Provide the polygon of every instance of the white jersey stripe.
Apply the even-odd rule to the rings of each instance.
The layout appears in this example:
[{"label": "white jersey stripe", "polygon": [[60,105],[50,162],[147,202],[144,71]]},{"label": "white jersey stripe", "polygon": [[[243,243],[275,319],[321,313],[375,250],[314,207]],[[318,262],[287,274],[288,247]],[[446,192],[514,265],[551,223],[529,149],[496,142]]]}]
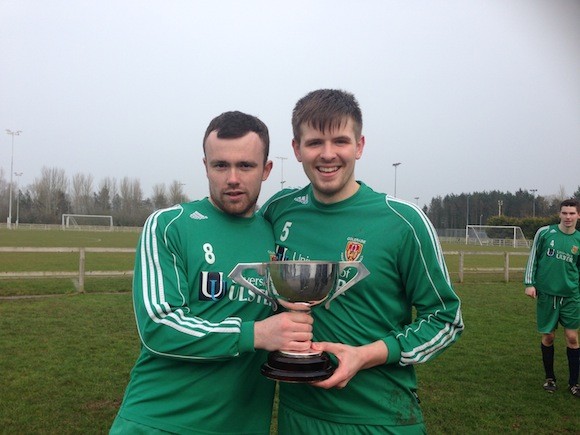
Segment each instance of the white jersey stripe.
[{"label": "white jersey stripe", "polygon": [[[449,343],[453,342],[458,333],[463,330],[463,325],[461,319],[459,306],[457,311],[454,324],[447,323],[443,329],[431,340],[415,348],[408,352],[402,352],[400,363],[404,365],[407,364],[413,364],[430,359],[441,349],[445,348]],[[391,206],[390,202],[396,202],[405,204],[415,210],[423,222],[428,231],[432,248],[435,252],[439,268],[443,271],[445,279],[451,289],[452,288],[450,276],[447,269],[440,244],[435,230],[432,224],[422,211],[414,204],[396,199],[391,198],[387,196],[386,199],[387,206],[405,222],[411,230],[417,243],[421,246],[421,242],[416,233],[414,226],[403,216]],[[423,249],[420,249],[420,259],[427,278],[432,288],[445,310],[446,306],[431,276],[423,253]],[[425,322],[429,323],[431,318],[438,313],[436,312],[419,322],[418,327],[412,332],[417,332]],[[412,331],[409,327],[405,332],[397,335],[396,337],[405,336]]]},{"label": "white jersey stripe", "polygon": [[[182,309],[172,311],[170,306],[165,299],[165,292],[163,274],[159,259],[159,241],[156,235],[157,222],[160,215],[169,211],[179,210],[180,212],[167,226],[168,228],[183,211],[180,205],[171,208],[160,210],[152,214],[145,224],[141,240],[140,259],[142,267],[141,277],[143,302],[149,316],[154,322],[166,325],[186,334],[199,337],[211,333],[239,333],[241,329],[241,319],[236,317],[229,318],[220,323],[214,323],[195,317],[187,317]],[[180,294],[183,302],[185,300],[179,279],[179,275],[175,256],[173,256],[174,262],[174,271],[178,280]],[[164,234],[163,244],[167,242]]]}]

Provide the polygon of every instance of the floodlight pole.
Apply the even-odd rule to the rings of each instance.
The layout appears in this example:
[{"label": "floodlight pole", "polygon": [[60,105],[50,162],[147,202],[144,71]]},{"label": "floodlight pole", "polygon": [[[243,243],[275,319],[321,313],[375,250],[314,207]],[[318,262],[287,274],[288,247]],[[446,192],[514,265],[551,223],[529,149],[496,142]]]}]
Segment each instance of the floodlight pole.
[{"label": "floodlight pole", "polygon": [[395,169],[394,180],[394,196],[396,199],[397,195],[397,168],[400,164],[401,166],[401,162],[397,162],[392,164],[392,167],[393,165]]},{"label": "floodlight pole", "polygon": [[419,205],[419,197],[417,196],[413,198],[416,200],[416,204]]},{"label": "floodlight pole", "polygon": [[530,189],[531,193],[532,191],[533,199],[533,217],[535,217],[535,194],[537,191],[537,189]]},{"label": "floodlight pole", "polygon": [[10,178],[9,201],[9,212],[7,220],[7,228],[11,230],[12,218],[12,203],[13,181],[13,168],[14,146],[14,135],[18,136],[21,132],[20,130],[16,131],[11,131],[13,130],[6,129],[6,133],[12,136],[11,147],[11,155]]},{"label": "floodlight pole", "polygon": [[284,175],[283,169],[284,161],[288,159],[285,157],[275,157],[275,158],[280,160],[281,164],[281,183],[280,181],[281,187],[281,191],[284,187],[284,182],[285,184]]},{"label": "floodlight pole", "polygon": [[502,208],[503,202],[502,200],[498,200],[498,215],[501,216],[502,214]]},{"label": "floodlight pole", "polygon": [[[20,194],[20,182],[17,183],[18,187],[17,199],[16,218],[16,226],[18,229],[19,223],[19,214]],[[23,175],[23,172],[14,172],[14,175],[19,178],[19,177]]]}]

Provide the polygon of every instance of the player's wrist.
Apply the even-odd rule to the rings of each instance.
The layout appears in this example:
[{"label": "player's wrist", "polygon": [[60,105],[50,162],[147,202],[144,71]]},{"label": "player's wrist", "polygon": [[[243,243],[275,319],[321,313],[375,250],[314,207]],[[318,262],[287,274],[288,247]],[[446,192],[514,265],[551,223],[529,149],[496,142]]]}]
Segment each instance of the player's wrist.
[{"label": "player's wrist", "polygon": [[256,348],[255,341],[255,322],[253,321],[242,322],[239,343],[239,353],[250,352],[254,352]]}]

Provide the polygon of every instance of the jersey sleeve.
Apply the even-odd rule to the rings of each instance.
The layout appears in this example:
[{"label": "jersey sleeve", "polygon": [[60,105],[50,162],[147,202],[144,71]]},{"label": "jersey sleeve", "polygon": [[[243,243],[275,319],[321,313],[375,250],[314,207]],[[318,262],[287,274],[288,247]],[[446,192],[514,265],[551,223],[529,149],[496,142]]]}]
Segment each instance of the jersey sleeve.
[{"label": "jersey sleeve", "polygon": [[541,227],[536,233],[532,245],[526,266],[524,274],[524,285],[527,287],[531,286],[535,286],[536,282],[536,274],[538,262],[537,253],[541,251],[540,246],[542,238],[542,235],[546,227]]},{"label": "jersey sleeve", "polygon": [[407,298],[416,309],[416,316],[411,323],[391,332],[384,340],[389,350],[388,363],[397,362],[402,365],[410,365],[426,362],[441,353],[458,339],[464,328],[459,297],[454,292],[436,233],[431,223],[421,211],[415,210],[412,214],[400,215],[409,230],[406,233],[399,256],[398,265]]},{"label": "jersey sleeve", "polygon": [[173,225],[183,211],[180,205],[172,208],[155,212],[147,219],[137,247],[133,283],[133,293],[134,307],[138,331],[142,344],[147,351],[157,356],[162,357],[200,362],[233,358],[243,352],[253,351],[253,322],[244,322],[238,317],[228,317],[218,321],[210,321],[196,315],[189,296],[188,281],[179,238]]}]

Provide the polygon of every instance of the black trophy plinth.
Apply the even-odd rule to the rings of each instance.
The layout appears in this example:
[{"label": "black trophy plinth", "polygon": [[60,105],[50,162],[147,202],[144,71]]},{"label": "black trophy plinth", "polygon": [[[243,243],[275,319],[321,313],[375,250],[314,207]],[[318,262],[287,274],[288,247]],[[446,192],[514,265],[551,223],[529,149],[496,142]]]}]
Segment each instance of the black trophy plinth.
[{"label": "black trophy plinth", "polygon": [[323,380],[329,378],[334,371],[328,354],[324,352],[319,355],[300,355],[288,354],[277,351],[268,353],[268,361],[261,366],[261,373],[269,379],[286,382],[301,383],[309,383]]}]

